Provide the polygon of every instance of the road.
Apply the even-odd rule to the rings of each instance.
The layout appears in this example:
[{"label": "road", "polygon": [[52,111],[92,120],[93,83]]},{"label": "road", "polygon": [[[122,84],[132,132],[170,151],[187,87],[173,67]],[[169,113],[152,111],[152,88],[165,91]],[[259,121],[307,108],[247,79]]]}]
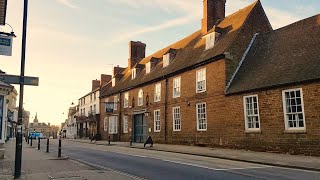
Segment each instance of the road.
[{"label": "road", "polygon": [[[235,179],[239,180],[244,179],[300,179],[311,179],[320,180],[320,172],[269,166],[221,159],[173,153],[131,148],[115,146],[107,146],[90,144],[68,141],[62,141],[62,154],[67,156],[74,160],[93,166],[100,169],[111,170],[131,177],[137,179],[153,179],[157,180],[170,179]],[[58,144],[57,140],[50,140],[50,153],[57,153],[58,148]],[[45,141],[43,140],[41,144],[41,150],[45,152]]]}]

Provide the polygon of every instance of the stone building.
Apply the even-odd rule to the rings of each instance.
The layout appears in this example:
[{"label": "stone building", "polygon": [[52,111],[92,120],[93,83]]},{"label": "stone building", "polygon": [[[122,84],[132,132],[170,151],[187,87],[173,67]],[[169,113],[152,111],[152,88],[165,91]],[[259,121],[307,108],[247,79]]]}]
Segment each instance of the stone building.
[{"label": "stone building", "polygon": [[32,124],[31,122],[29,125],[29,132],[39,132],[43,133],[43,135],[47,137],[51,136],[50,129],[50,123],[47,123],[49,124],[39,122],[39,120],[37,118],[37,114],[36,114]]},{"label": "stone building", "polygon": [[320,155],[320,99],[317,95],[319,92],[320,68],[320,15],[303,20],[277,30],[273,30],[260,1],[254,3],[228,16],[225,16],[225,0],[204,0],[204,16],[202,20],[202,28],[189,36],[145,58],[145,43],[131,41],[129,45],[129,59],[127,68],[114,67],[113,80],[101,87],[100,105],[101,117],[100,130],[104,140],[110,136],[113,141],[125,141],[144,142],[149,135],[158,143],[189,144],[204,146],[215,146],[229,148],[247,149],[261,151],[275,151],[296,154]]}]

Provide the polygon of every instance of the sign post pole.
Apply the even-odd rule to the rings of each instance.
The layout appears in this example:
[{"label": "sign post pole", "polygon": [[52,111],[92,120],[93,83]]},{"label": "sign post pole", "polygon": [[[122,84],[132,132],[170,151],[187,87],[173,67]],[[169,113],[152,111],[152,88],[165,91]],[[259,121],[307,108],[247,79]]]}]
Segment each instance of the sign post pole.
[{"label": "sign post pole", "polygon": [[[24,77],[23,79],[25,72],[25,64],[26,44],[27,25],[28,5],[28,0],[24,0],[24,5],[23,22],[22,41],[21,60],[21,78],[20,85],[19,102],[18,121],[18,123],[17,121],[18,127],[22,126],[23,111],[23,104],[24,84]],[[15,165],[14,178],[16,179],[20,177],[21,175],[21,169],[22,149],[22,132],[20,128],[19,127],[17,132],[16,139],[16,148],[15,161]]]}]

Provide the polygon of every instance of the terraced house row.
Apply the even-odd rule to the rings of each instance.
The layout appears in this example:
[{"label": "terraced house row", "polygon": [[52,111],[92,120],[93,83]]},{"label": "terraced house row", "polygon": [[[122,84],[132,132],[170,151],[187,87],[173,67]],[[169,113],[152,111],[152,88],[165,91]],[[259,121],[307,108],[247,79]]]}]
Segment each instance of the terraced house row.
[{"label": "terraced house row", "polygon": [[141,42],[130,41],[129,46],[128,68],[115,67],[110,82],[100,86],[100,119],[98,132],[102,139],[108,139],[109,135],[113,141],[123,141],[144,142],[149,135],[157,143],[188,144],[194,145],[280,152],[295,154],[320,155],[320,23],[320,15],[313,16],[274,31],[259,0],[229,16],[225,16],[225,0],[204,0],[202,26],[200,30],[173,44],[145,57],[146,45]]}]

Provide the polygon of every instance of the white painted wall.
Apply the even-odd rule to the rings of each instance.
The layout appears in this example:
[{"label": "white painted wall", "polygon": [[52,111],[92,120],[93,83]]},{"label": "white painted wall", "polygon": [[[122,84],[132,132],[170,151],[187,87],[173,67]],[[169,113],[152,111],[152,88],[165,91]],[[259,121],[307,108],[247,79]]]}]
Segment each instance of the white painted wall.
[{"label": "white painted wall", "polygon": [[[94,112],[94,104],[96,108],[95,110],[96,114],[100,114],[100,104],[99,100],[100,92],[99,90],[97,91],[93,92],[84,97],[80,99],[79,100],[79,116],[88,116],[90,111],[90,110],[91,105]],[[81,99],[82,99],[85,98],[85,104],[81,103]],[[94,92],[96,95],[96,99],[94,101]],[[81,109],[83,113],[84,111],[84,114],[81,114]],[[91,94],[92,96],[92,102],[91,99]]]}]

